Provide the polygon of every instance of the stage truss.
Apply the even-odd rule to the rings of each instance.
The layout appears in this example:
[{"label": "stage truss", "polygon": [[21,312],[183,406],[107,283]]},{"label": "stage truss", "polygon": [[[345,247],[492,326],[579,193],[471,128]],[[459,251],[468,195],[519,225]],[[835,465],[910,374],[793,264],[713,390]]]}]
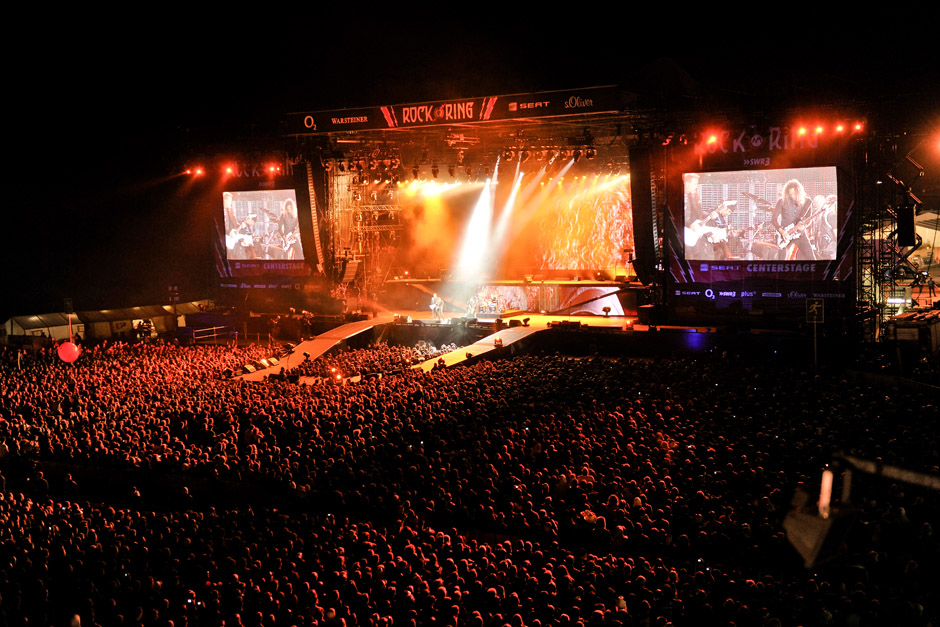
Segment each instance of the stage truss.
[{"label": "stage truss", "polygon": [[340,170],[339,162],[329,162],[327,220],[333,248],[334,276],[344,285],[354,284],[363,294],[375,294],[388,277],[395,265],[402,228],[399,218],[400,209],[397,186],[386,168],[381,171],[357,168]]},{"label": "stage truss", "polygon": [[[858,211],[856,248],[857,260],[857,291],[862,323],[862,334],[867,341],[874,341],[880,338],[885,323],[893,316],[911,307],[910,285],[919,270],[909,259],[921,245],[920,237],[915,234],[912,243],[905,245],[899,242],[899,213],[911,221],[909,228],[913,234],[913,218],[923,203],[911,190],[911,186],[924,172],[923,167],[911,158],[910,138],[889,136],[859,143],[856,164],[858,190],[857,203]],[[869,315],[864,315],[866,305]]]}]

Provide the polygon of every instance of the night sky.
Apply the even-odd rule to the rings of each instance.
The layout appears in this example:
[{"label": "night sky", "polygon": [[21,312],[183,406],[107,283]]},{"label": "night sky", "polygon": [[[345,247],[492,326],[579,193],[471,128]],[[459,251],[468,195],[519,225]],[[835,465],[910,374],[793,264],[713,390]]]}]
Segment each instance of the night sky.
[{"label": "night sky", "polygon": [[[32,45],[14,52],[8,64],[9,137],[7,220],[3,272],[7,277],[0,317],[62,310],[63,297],[72,297],[76,310],[162,303],[168,283],[180,283],[184,298],[204,296],[213,282],[207,209],[193,206],[182,177],[173,177],[187,156],[276,134],[289,112],[618,84],[628,89],[657,90],[663,68],[678,67],[713,101],[758,108],[773,102],[818,104],[833,98],[863,98],[881,122],[923,133],[940,121],[940,62],[932,20],[904,11],[878,16],[801,14],[758,18],[753,12],[695,17],[696,25],[677,26],[677,15],[645,9],[638,13],[529,15],[502,11],[479,16],[485,7],[476,4],[445,11],[424,8],[395,5],[396,18],[365,18],[365,6],[296,15],[285,7],[259,6],[249,15],[180,13],[114,21],[114,15],[60,15],[28,34]],[[265,8],[277,14],[257,16]]]}]

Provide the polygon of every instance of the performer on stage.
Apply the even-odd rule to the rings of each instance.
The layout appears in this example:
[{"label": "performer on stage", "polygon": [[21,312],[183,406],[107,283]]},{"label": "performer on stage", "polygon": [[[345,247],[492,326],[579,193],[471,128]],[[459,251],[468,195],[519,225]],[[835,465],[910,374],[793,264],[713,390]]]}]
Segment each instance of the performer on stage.
[{"label": "performer on stage", "polygon": [[443,301],[435,292],[432,297],[430,305],[430,309],[432,314],[432,318],[442,321],[443,319]]},{"label": "performer on stage", "polygon": [[254,248],[255,222],[256,214],[249,214],[237,227],[230,232],[226,239],[228,248],[232,251],[231,258],[236,259],[254,259],[258,257],[255,253]]},{"label": "performer on stage", "polygon": [[281,211],[278,217],[278,230],[285,244],[285,257],[288,259],[302,259],[299,225],[296,207],[292,199],[287,199],[282,206]]},{"label": "performer on stage", "polygon": [[735,202],[724,202],[711,212],[703,209],[698,187],[699,175],[695,173],[686,173],[684,177],[685,203],[685,259],[700,260],[727,259],[731,256],[727,244],[728,224],[725,219],[731,212],[731,207]]},{"label": "performer on stage", "polygon": [[837,198],[834,194],[827,197],[819,195],[814,198],[813,207],[814,212],[822,211],[817,227],[816,235],[817,257],[821,259],[835,259],[836,255],[837,221]]},{"label": "performer on stage", "polygon": [[802,184],[797,179],[792,179],[785,184],[782,197],[776,204],[771,222],[779,235],[779,245],[786,250],[786,260],[815,260],[816,256],[808,237],[804,231],[808,225],[804,220],[808,220],[812,211],[812,199],[808,197]]},{"label": "performer on stage", "polygon": [[477,315],[478,307],[478,301],[476,295],[472,295],[469,300],[467,306],[467,317],[474,317]]},{"label": "performer on stage", "polygon": [[224,227],[228,233],[229,232],[237,227],[239,223],[233,204],[233,194],[227,191],[223,193],[224,221]]}]

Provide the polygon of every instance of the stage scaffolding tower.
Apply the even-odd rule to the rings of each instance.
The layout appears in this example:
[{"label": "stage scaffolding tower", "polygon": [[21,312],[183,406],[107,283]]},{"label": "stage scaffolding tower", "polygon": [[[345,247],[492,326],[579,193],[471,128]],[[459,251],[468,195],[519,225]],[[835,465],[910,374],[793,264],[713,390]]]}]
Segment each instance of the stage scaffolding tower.
[{"label": "stage scaffolding tower", "polygon": [[914,177],[921,176],[923,171],[904,149],[904,137],[886,136],[859,143],[856,161],[858,192],[856,197],[857,219],[856,241],[858,302],[861,310],[866,305],[871,308],[872,315],[862,317],[863,340],[874,341],[880,339],[884,323],[891,317],[909,307],[911,298],[910,284],[918,269],[908,260],[919,246],[920,238],[912,245],[900,245],[898,238],[898,210],[906,205],[913,216],[921,202],[912,192],[910,187]]},{"label": "stage scaffolding tower", "polygon": [[361,297],[370,299],[377,295],[396,262],[402,231],[397,183],[384,181],[375,183],[367,173],[359,171],[341,171],[331,166],[329,173],[329,213],[337,286],[344,290],[355,289]]}]

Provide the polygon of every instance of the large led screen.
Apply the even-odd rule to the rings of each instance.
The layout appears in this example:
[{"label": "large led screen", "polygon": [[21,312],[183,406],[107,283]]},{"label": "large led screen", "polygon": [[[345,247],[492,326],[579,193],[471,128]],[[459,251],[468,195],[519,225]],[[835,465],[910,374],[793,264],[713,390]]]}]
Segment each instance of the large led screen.
[{"label": "large led screen", "polygon": [[788,262],[836,260],[839,223],[836,167],[813,167],[771,170],[708,172],[687,172],[683,174],[684,200],[684,214],[682,240],[685,260],[693,261],[734,260],[758,260]]},{"label": "large led screen", "polygon": [[576,175],[569,173],[548,175],[543,167],[538,171],[503,174],[501,180],[456,185],[416,181],[401,188],[399,196],[403,243],[398,249],[396,262],[419,276],[437,276],[442,269],[449,269],[455,279],[481,282],[485,279],[521,278],[526,275],[565,275],[603,271],[611,275],[626,274],[634,248],[629,179],[626,175]]},{"label": "large led screen", "polygon": [[226,258],[230,260],[279,260],[300,261],[305,258],[301,242],[295,190],[290,189],[254,191],[223,191],[223,202]]}]

